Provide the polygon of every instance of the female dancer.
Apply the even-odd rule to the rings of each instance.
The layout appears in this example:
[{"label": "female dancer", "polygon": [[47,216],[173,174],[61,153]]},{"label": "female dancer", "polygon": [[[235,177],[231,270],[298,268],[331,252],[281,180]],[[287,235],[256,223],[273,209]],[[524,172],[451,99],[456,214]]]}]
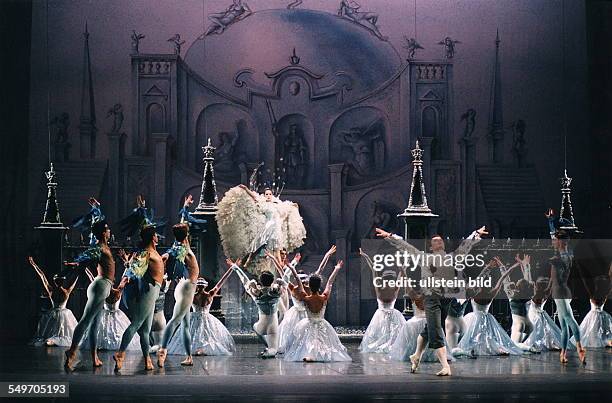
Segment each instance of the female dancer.
[{"label": "female dancer", "polygon": [[257,305],[259,318],[257,322],[253,325],[253,329],[258,336],[263,340],[266,347],[264,351],[260,353],[260,358],[274,358],[278,352],[278,305],[282,293],[282,289],[286,283],[281,279],[275,279],[273,272],[264,270],[259,276],[260,285],[254,280],[250,280],[244,272],[239,266],[240,260],[233,262],[228,258],[226,261],[232,270],[236,271],[245,290],[251,297]]},{"label": "female dancer", "polygon": [[[472,307],[473,311],[465,316],[466,328],[465,333],[452,353],[456,356],[502,355],[518,355],[522,354],[522,350],[514,343],[494,317],[488,311],[493,300],[501,289],[504,279],[511,274],[512,268],[503,273],[494,287],[490,290],[486,288],[472,289],[468,289],[468,292],[473,294],[472,299]],[[491,272],[491,268],[497,266],[498,259],[493,259],[489,263],[480,274],[479,277],[484,278],[490,277]]]},{"label": "female dancer", "polygon": [[[278,333],[279,337],[279,353],[283,353],[293,340],[293,332],[299,321],[307,317],[306,309],[302,301],[298,300],[292,293],[291,298],[293,306],[285,312],[284,317],[280,323]],[[332,244],[332,247],[327,251],[314,274],[320,275],[320,274],[326,266],[330,258],[336,252],[336,246]],[[289,283],[291,275],[291,268],[287,265],[281,267],[281,263],[274,260],[277,270],[282,270],[283,276],[283,280]],[[298,279],[303,285],[306,290],[308,287],[308,275],[301,270],[297,272],[299,277]],[[298,253],[291,264],[295,269],[296,264],[294,264],[295,259],[301,257]],[[268,256],[273,259],[272,255],[268,253]]]},{"label": "female dancer", "polygon": [[[396,276],[395,270],[385,270],[382,274],[383,287],[375,287],[375,291],[378,304],[378,308],[371,320],[365,332],[361,343],[359,349],[363,353],[389,353],[392,346],[399,331],[406,321],[400,311],[394,308],[395,303],[400,289],[400,280],[403,275]],[[360,248],[359,252],[370,269],[373,277],[377,277],[380,275],[373,269],[373,263],[370,257]],[[388,280],[398,280],[395,287],[386,286]]]},{"label": "female dancer", "polygon": [[573,334],[580,361],[583,365],[586,365],[586,349],[582,346],[579,327],[575,319],[570,305],[572,296],[571,291],[567,284],[573,262],[573,253],[568,249],[569,237],[568,233],[563,230],[555,230],[554,223],[554,211],[550,208],[546,216],[548,219],[552,242],[556,254],[550,260],[551,267],[550,274],[550,280],[552,292],[556,307],[561,329],[561,342],[560,363],[567,363],[567,350],[570,343],[570,331]]},{"label": "female dancer", "polygon": [[39,321],[36,333],[32,343],[36,345],[59,346],[70,346],[77,321],[71,310],[67,309],[66,305],[70,295],[75,287],[78,280],[78,276],[76,276],[74,282],[67,288],[62,287],[66,277],[55,274],[52,283],[49,282],[45,274],[39,267],[31,256],[27,259],[40,278],[46,293],[52,304],[52,309],[43,314]]},{"label": "female dancer", "polygon": [[[176,355],[187,354],[187,359],[180,364],[183,365],[193,365],[190,353],[187,351],[192,351],[195,356],[204,355],[212,356],[231,355],[235,350],[235,344],[233,339],[226,327],[215,317],[209,311],[215,297],[231,274],[232,270],[228,269],[222,276],[217,283],[211,290],[207,291],[208,282],[203,278],[198,278],[196,285],[196,292],[193,299],[193,306],[194,312],[190,313],[190,322],[182,321],[179,329],[169,341],[167,349],[168,354]],[[191,343],[188,350],[185,338],[178,335],[185,334],[182,327],[187,325],[189,326],[189,333],[191,336]]]},{"label": "female dancer", "polygon": [[[533,325],[533,329],[530,335],[523,343],[533,351],[561,350],[561,331],[554,321],[544,309],[545,303],[550,295],[549,278],[545,277],[541,277],[536,280],[535,287],[535,292],[530,305],[528,315]],[[569,347],[572,348],[571,344]]]},{"label": "female dancer", "polygon": [[[307,318],[300,321],[296,327],[293,341],[284,353],[284,360],[289,361],[320,362],[351,361],[346,349],[341,343],[333,327],[324,319],[324,315],[327,302],[331,293],[332,285],[338,272],[343,267],[343,262],[339,260],[329,278],[323,293],[321,293],[321,276],[313,274],[309,278],[309,291],[307,292],[300,281],[296,288],[292,287],[296,299],[303,301],[306,308]],[[293,267],[294,278],[298,278],[298,274]]]},{"label": "female dancer", "polygon": [[[515,257],[516,262],[520,265],[523,277],[515,283],[510,280],[510,276],[504,279],[504,290],[509,299],[512,320],[511,337],[512,341],[524,350],[530,351],[530,347],[523,343],[528,337],[533,330],[533,325],[528,315],[527,305],[534,294],[534,284],[531,280],[530,259],[530,255],[524,255],[522,260],[517,254]],[[495,259],[500,269],[505,270],[505,267],[499,259]]]},{"label": "female dancer", "polygon": [[[104,307],[101,313],[100,322],[97,331],[97,350],[115,350],[119,348],[122,336],[125,330],[129,326],[130,321],[125,313],[119,309],[124,286],[127,284],[127,278],[123,278],[121,282],[117,288],[111,288],[110,296],[105,299]],[[127,348],[129,350],[139,350],[139,337],[137,334]],[[89,335],[86,335],[82,344],[82,349],[91,349],[91,344],[89,340]],[[92,282],[94,278],[89,272],[86,272]]]},{"label": "female dancer", "polygon": [[594,291],[590,299],[591,309],[584,318],[580,325],[580,329],[581,339],[585,347],[601,348],[612,347],[612,316],[607,312],[603,310],[605,304],[610,291],[610,278],[605,275],[601,275],[594,278]]}]

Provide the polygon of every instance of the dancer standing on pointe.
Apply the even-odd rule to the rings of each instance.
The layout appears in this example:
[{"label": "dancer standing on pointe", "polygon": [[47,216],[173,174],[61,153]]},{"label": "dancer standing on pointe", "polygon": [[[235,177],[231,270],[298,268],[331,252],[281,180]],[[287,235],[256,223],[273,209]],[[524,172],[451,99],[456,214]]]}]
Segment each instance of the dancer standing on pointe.
[{"label": "dancer standing on pointe", "polygon": [[[300,281],[291,287],[295,296],[298,300],[303,301],[306,308],[307,318],[300,321],[296,327],[291,345],[287,347],[284,356],[284,360],[289,361],[320,362],[353,361],[340,341],[333,327],[324,318],[326,306],[330,296],[333,283],[339,271],[343,265],[343,261],[339,260],[327,282],[325,289],[321,292],[322,278],[318,275],[314,274],[309,277],[309,291],[307,292]],[[292,267],[293,276],[298,279],[298,273]]]},{"label": "dancer standing on pointe", "polygon": [[76,259],[82,264],[97,263],[97,275],[87,289],[87,302],[80,320],[75,329],[70,347],[65,353],[64,367],[69,370],[73,369],[77,354],[78,347],[86,333],[88,333],[93,366],[98,367],[102,366],[102,362],[97,355],[97,330],[105,300],[109,296],[115,277],[115,261],[112,255],[108,242],[111,236],[111,232],[106,222],[102,220],[94,223],[91,230],[97,241],[96,246],[87,250]]},{"label": "dancer standing on pointe", "polygon": [[553,209],[549,209],[545,215],[548,220],[549,228],[553,246],[555,250],[555,254],[550,260],[551,267],[550,272],[550,282],[553,296],[556,307],[561,329],[561,343],[560,362],[564,364],[568,362],[567,357],[567,350],[570,343],[570,331],[573,334],[580,361],[583,365],[586,365],[586,350],[581,343],[580,330],[578,324],[575,319],[570,305],[572,298],[571,291],[567,284],[573,264],[574,257],[572,251],[568,249],[569,235],[565,230],[556,230],[554,226],[554,213]]},{"label": "dancer standing on pointe", "polygon": [[160,348],[157,352],[157,362],[159,367],[163,368],[167,353],[167,347],[171,337],[178,326],[182,323],[182,337],[187,357],[181,364],[185,366],[192,366],[193,362],[191,354],[191,350],[190,317],[189,313],[195,294],[197,281],[199,274],[199,267],[196,256],[190,248],[189,239],[189,226],[185,223],[173,225],[173,232],[176,242],[167,254],[164,254],[163,258],[166,262],[166,266],[170,271],[170,279],[178,281],[174,293],[175,303],[172,317],[165,328]]},{"label": "dancer standing on pointe", "polygon": [[71,345],[74,330],[77,324],[77,320],[71,310],[66,308],[66,305],[71,293],[78,282],[79,276],[77,275],[72,283],[68,288],[64,288],[65,277],[57,274],[53,276],[52,282],[49,282],[44,272],[39,267],[30,255],[27,260],[41,279],[45,292],[52,305],[52,309],[44,313],[38,323],[36,334],[32,342],[34,345],[59,346],[67,347]]},{"label": "dancer standing on pointe", "polygon": [[[395,302],[400,290],[401,280],[404,275],[400,272],[399,276],[394,270],[385,270],[378,274],[374,269],[373,263],[370,257],[360,248],[359,253],[364,259],[372,274],[373,278],[379,277],[382,281],[382,287],[375,287],[375,292],[378,304],[378,308],[372,318],[365,332],[359,348],[360,352],[365,353],[389,353],[390,350],[400,330],[406,321],[400,311],[395,308]],[[396,280],[396,287],[389,287],[387,282]]]},{"label": "dancer standing on pointe", "polygon": [[253,329],[258,336],[263,340],[266,347],[264,351],[260,353],[260,358],[272,358],[276,356],[278,352],[278,307],[283,288],[287,284],[281,279],[276,279],[272,272],[265,270],[259,275],[259,284],[254,280],[250,280],[240,267],[240,260],[233,262],[229,259],[227,261],[230,266],[237,274],[245,290],[251,297],[257,305],[259,318],[257,322],[253,325]]},{"label": "dancer standing on pointe", "polygon": [[[425,308],[427,324],[417,340],[417,351],[410,357],[411,363],[411,372],[415,373],[418,368],[421,358],[428,344],[430,348],[434,349],[442,368],[436,375],[441,376],[451,376],[451,369],[447,359],[447,353],[445,345],[445,337],[443,325],[451,299],[445,296],[446,290],[442,287],[430,287],[424,289],[425,299]],[[399,236],[376,227],[376,235],[385,239],[398,250],[402,250],[414,255],[421,254],[420,250],[406,242]],[[439,279],[451,279],[455,277],[455,267],[422,265],[421,270],[422,279],[430,278]],[[466,255],[476,243],[480,241],[481,236],[487,234],[486,228],[483,226],[468,236],[460,245],[454,253],[456,255]],[[431,238],[431,246],[432,254],[446,255],[444,241],[441,236],[436,235]]]},{"label": "dancer standing on pointe", "polygon": [[154,224],[148,223],[140,231],[142,250],[136,256],[132,255],[128,262],[128,267],[123,275],[129,278],[129,295],[127,299],[132,321],[124,333],[119,349],[113,356],[115,363],[115,371],[121,370],[125,357],[125,351],[136,333],[140,336],[140,344],[145,363],[145,370],[153,370],[153,365],[149,353],[150,346],[149,337],[153,318],[155,302],[158,296],[163,281],[164,271],[164,263],[156,248],[159,238]]}]

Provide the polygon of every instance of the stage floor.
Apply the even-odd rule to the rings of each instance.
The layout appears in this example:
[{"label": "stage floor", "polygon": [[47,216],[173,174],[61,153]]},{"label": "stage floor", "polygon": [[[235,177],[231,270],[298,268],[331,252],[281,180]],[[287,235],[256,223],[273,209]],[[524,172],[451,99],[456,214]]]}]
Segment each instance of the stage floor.
[{"label": "stage floor", "polygon": [[142,357],[138,352],[129,352],[124,368],[119,375],[113,372],[114,363],[110,352],[100,352],[104,367],[92,371],[88,352],[84,352],[82,361],[72,373],[65,373],[62,366],[64,348],[53,348],[22,346],[3,346],[0,352],[0,381],[69,381],[71,399],[115,401],[250,401],[283,402],[300,400],[319,401],[389,401],[414,400],[441,401],[456,400],[508,402],[506,401],[596,401],[604,403],[612,396],[612,349],[589,350],[586,367],[580,366],[575,353],[571,353],[570,363],[561,366],[556,352],[526,355],[519,357],[486,357],[459,360],[452,364],[453,376],[447,379],[433,376],[440,364],[422,363],[418,374],[410,374],[408,363],[391,361],[381,356],[360,354],[357,350],[358,343],[346,343],[354,362],[350,363],[296,363],[273,359],[263,360],[256,357],[262,346],[254,344],[237,344],[238,352],[232,357],[194,357],[194,367],[180,367],[181,356],[169,356],[166,367],[149,372],[144,372]]}]

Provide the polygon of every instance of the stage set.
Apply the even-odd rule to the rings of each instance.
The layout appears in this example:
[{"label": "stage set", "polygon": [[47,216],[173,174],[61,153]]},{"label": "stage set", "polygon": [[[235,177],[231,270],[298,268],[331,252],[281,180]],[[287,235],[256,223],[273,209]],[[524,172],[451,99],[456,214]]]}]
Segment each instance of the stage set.
[{"label": "stage set", "polygon": [[[29,67],[10,83],[15,102],[8,128],[24,132],[3,149],[6,188],[3,248],[7,264],[2,283],[2,337],[0,382],[68,382],[71,400],[192,400],[313,401],[358,400],[599,401],[612,393],[612,318],[608,301],[612,273],[610,163],[609,71],[610,5],[596,1],[538,1],[306,0],[74,1],[48,0],[3,4],[2,14],[11,37],[28,39],[12,56]],[[375,271],[372,257],[383,250],[484,255],[487,259],[476,272],[454,266],[449,275],[491,278],[494,285],[466,288],[461,296],[449,294],[452,287],[373,286],[373,280],[410,277],[401,269]],[[446,278],[440,264],[422,264],[414,274],[420,278]]]}]

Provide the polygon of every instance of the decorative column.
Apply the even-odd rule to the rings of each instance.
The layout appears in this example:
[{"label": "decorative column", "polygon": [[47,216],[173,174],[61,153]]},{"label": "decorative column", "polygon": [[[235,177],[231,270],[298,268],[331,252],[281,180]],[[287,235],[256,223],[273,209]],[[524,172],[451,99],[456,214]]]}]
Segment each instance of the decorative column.
[{"label": "decorative column", "polygon": [[[56,173],[54,169],[53,163],[50,163],[50,169],[45,174],[47,181],[47,195],[45,209],[41,224],[34,228],[40,231],[41,237],[41,255],[37,257],[41,267],[44,267],[48,278],[61,272],[63,268],[63,250],[62,246],[64,238],[64,231],[68,229],[61,221],[60,213],[57,198],[57,190]],[[47,297],[45,295],[40,298],[46,301]],[[45,305],[41,300],[41,306]]]},{"label": "decorative column", "polygon": [[81,111],[79,128],[80,136],[80,159],[94,159],[96,152],[96,132],[97,134],[94,96],[91,67],[89,44],[89,34],[86,23],[84,35],[84,51],[82,71],[81,104]]},{"label": "decorative column", "polygon": [[475,149],[478,138],[474,137],[464,137],[459,140],[461,147],[461,160],[463,163],[463,187],[464,193],[463,197],[465,209],[463,228],[471,228],[475,227],[476,215],[476,170]]},{"label": "decorative column", "polygon": [[579,229],[575,224],[572,205],[571,200],[571,190],[570,186],[573,179],[567,176],[567,171],[565,168],[564,173],[564,177],[560,178],[562,198],[559,216],[560,222],[560,229],[571,231],[576,231]]},{"label": "decorative column", "polygon": [[489,114],[488,141],[489,151],[489,159],[490,163],[498,164],[503,162],[504,144],[504,134],[502,92],[499,51],[500,43],[499,32],[497,32],[495,43],[496,48],[495,53],[493,80],[491,91]]},{"label": "decorative column", "polygon": [[[197,237],[198,253],[198,260],[200,268],[200,276],[204,277],[211,280],[211,286],[220,278],[220,274],[218,264],[218,256],[220,240],[216,218],[218,200],[214,175],[214,155],[215,147],[213,147],[209,138],[206,146],[202,147],[204,155],[203,159],[204,163],[201,191],[198,205],[195,211],[192,215],[194,218],[206,220],[205,231],[191,235]],[[215,298],[211,307],[211,313],[221,320],[225,319],[221,310],[221,301],[222,297],[220,293]]]},{"label": "decorative column", "polygon": [[397,215],[405,222],[404,240],[419,239],[423,240],[423,250],[425,250],[424,246],[429,233],[429,223],[431,219],[439,216],[432,213],[428,206],[425,188],[425,182],[423,176],[422,162],[423,151],[419,146],[419,142],[417,139],[415,148],[411,152],[413,159],[413,173],[408,205],[403,213]]}]

